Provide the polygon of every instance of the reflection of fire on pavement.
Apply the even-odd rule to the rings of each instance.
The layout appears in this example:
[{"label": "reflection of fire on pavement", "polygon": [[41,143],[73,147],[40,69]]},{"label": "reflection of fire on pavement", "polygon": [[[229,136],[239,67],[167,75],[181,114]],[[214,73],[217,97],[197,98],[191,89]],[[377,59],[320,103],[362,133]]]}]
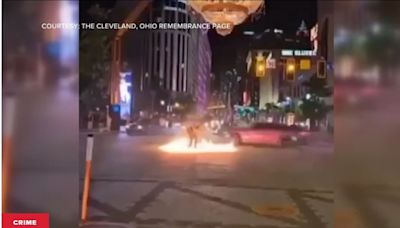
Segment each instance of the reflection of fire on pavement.
[{"label": "reflection of fire on pavement", "polygon": [[178,153],[182,154],[201,153],[230,153],[237,152],[237,148],[235,147],[233,143],[216,143],[208,142],[204,140],[198,142],[196,148],[191,147],[187,146],[189,145],[189,140],[185,138],[182,137],[174,140],[160,147],[161,150],[168,153]]}]

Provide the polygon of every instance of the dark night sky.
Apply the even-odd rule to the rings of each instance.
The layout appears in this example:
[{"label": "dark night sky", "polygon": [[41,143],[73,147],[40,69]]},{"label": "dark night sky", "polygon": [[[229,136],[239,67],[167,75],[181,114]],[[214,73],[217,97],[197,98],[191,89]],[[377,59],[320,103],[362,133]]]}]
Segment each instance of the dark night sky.
[{"label": "dark night sky", "polygon": [[[224,70],[214,67],[217,65],[222,67],[222,68],[230,66],[234,63],[237,53],[236,51],[238,46],[247,45],[243,40],[243,31],[246,30],[262,31],[266,28],[278,28],[283,30],[288,33],[295,33],[303,18],[309,28],[315,24],[317,20],[317,0],[305,0],[301,1],[291,0],[266,0],[265,15],[257,21],[253,23],[247,22],[235,27],[233,33],[225,37],[217,35],[215,31],[211,30],[209,34],[210,41],[213,53],[213,71]],[[88,17],[86,13],[90,6],[97,3],[102,7],[111,9],[115,4],[115,0],[99,0],[97,1],[80,1],[80,16],[81,20],[88,20]]]}]

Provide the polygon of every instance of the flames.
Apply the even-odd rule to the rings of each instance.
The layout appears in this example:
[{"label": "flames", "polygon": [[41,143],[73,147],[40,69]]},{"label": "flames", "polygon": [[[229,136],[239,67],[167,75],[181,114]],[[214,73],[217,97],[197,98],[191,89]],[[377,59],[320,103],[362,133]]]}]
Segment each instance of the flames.
[{"label": "flames", "polygon": [[235,147],[233,143],[216,143],[210,142],[203,140],[198,143],[196,148],[191,147],[187,146],[189,145],[189,141],[187,138],[183,137],[182,138],[178,138],[166,144],[159,147],[160,150],[167,153],[181,154],[185,154],[208,153],[233,153],[238,151],[236,147]]}]

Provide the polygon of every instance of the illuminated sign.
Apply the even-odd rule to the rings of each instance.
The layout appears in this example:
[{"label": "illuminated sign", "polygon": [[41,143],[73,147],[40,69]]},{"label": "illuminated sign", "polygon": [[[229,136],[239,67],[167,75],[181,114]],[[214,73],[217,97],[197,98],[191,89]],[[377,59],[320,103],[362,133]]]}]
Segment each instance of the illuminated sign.
[{"label": "illuminated sign", "polygon": [[308,59],[301,59],[300,62],[300,70],[309,70],[311,67],[311,61]]},{"label": "illuminated sign", "polygon": [[120,81],[119,87],[120,91],[120,101],[121,99],[120,106],[120,115],[122,119],[126,119],[130,117],[132,100],[131,94],[132,82],[131,84],[132,78],[132,73],[130,72],[121,72],[120,75],[121,76]]},{"label": "illuminated sign", "polygon": [[276,60],[274,59],[267,59],[266,62],[267,69],[275,69],[276,67]]},{"label": "illuminated sign", "polygon": [[315,56],[315,52],[314,54],[313,50],[282,50],[281,53],[282,56]]},{"label": "illuminated sign", "polygon": [[293,56],[293,50],[282,50],[281,53],[282,56]]},{"label": "illuminated sign", "polygon": [[311,30],[310,37],[310,41],[313,41],[317,39],[318,37],[318,24],[316,24]]},{"label": "illuminated sign", "polygon": [[312,42],[313,50],[314,55],[316,55],[318,50],[318,24],[317,24],[311,29],[310,40]]},{"label": "illuminated sign", "polygon": [[254,35],[255,34],[254,31],[244,31],[243,34],[246,35]]}]

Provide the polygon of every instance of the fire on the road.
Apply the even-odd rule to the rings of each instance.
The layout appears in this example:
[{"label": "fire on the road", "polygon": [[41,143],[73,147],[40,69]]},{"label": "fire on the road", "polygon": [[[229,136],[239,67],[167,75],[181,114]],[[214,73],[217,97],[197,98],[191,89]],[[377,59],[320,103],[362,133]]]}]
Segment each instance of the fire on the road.
[{"label": "fire on the road", "polygon": [[187,138],[182,137],[174,140],[158,148],[161,150],[168,153],[185,154],[208,153],[233,153],[238,151],[236,147],[235,147],[233,143],[216,143],[208,142],[204,140],[198,143],[196,148],[190,147],[188,146],[189,142]]}]

